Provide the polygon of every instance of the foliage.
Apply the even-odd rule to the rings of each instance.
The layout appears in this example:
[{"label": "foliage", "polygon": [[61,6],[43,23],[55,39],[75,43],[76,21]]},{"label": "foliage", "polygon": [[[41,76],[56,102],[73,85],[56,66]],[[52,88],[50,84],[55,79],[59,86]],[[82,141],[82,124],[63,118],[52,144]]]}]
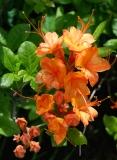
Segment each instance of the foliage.
[{"label": "foliage", "polygon": [[[43,120],[40,116],[36,114],[36,110],[34,101],[32,101],[33,96],[38,93],[40,94],[44,93],[46,90],[43,86],[40,92],[39,87],[35,81],[36,76],[41,67],[39,65],[42,58],[40,55],[38,58],[35,52],[39,43],[43,41],[39,34],[39,29],[42,24],[42,31],[46,33],[49,32],[56,32],[60,35],[62,34],[63,30],[67,29],[71,26],[80,27],[79,25],[77,16],[80,16],[83,20],[83,21],[87,22],[90,16],[93,9],[94,9],[93,17],[88,32],[92,33],[96,41],[95,43],[99,49],[100,56],[109,59],[110,56],[110,63],[112,63],[117,53],[117,15],[116,8],[117,0],[52,0],[21,0],[16,2],[13,0],[7,1],[1,0],[0,3],[0,72],[0,133],[1,142],[3,137],[7,140],[6,136],[7,137],[11,137],[15,134],[21,133],[15,122],[16,117],[26,117],[31,125],[37,125],[42,124],[42,132],[44,132],[43,124]],[[96,129],[92,130],[93,136],[101,130],[97,126],[101,126],[102,128],[104,122],[105,129],[109,135],[113,136],[114,140],[117,140],[116,113],[116,108],[114,111],[109,107],[112,105],[110,100],[109,103],[104,102],[104,106],[99,108],[99,117],[96,122],[91,123],[91,127],[96,125]],[[103,96],[104,98],[110,95],[115,102],[117,98],[116,92],[117,88],[116,86],[117,74],[115,62],[112,67],[112,68],[107,74],[107,78],[105,73],[100,76],[102,83],[98,89],[98,85],[91,89],[92,93],[97,86],[96,92],[96,96],[100,97],[101,100]],[[82,132],[82,125],[81,127],[81,131],[75,128],[69,128],[67,137],[74,146],[88,144],[91,138],[90,133],[90,125],[86,132],[86,137]],[[2,155],[2,150],[5,148],[2,141],[0,145],[1,149],[0,158],[4,159],[8,159],[7,155]],[[46,17],[44,22],[45,23],[41,24],[41,20],[42,16]],[[68,57],[67,48],[64,48],[66,57],[66,60]],[[35,27],[28,23],[25,14],[31,22]],[[43,157],[43,149],[42,151],[42,159],[48,158],[48,154]],[[43,138],[44,134],[40,138],[43,144],[45,143]],[[72,149],[68,142],[68,152]],[[39,155],[35,155],[35,159],[39,159]],[[101,87],[103,82],[105,88]],[[55,92],[51,89],[52,94]],[[104,134],[106,137],[106,133],[104,130]],[[61,146],[65,146],[64,142]],[[93,159],[95,159],[94,155],[92,155]],[[107,159],[107,155],[103,158]],[[31,97],[29,99],[24,97]],[[97,160],[99,158],[97,154]],[[86,138],[88,136],[88,141]],[[25,16],[23,13],[24,10]],[[9,154],[12,156],[12,153]],[[33,32],[37,32],[36,34]],[[41,158],[41,152],[40,155]]]}]

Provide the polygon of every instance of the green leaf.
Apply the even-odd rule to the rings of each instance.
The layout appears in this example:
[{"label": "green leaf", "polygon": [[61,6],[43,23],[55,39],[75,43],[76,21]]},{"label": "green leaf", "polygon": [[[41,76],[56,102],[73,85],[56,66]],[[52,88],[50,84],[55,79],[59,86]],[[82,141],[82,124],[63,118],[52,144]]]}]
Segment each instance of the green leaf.
[{"label": "green leaf", "polygon": [[63,8],[61,7],[57,7],[56,14],[56,18],[63,16]]},{"label": "green leaf", "polygon": [[113,50],[109,48],[105,47],[100,47],[99,50],[99,55],[102,57],[106,57],[110,55],[111,55],[111,54]]},{"label": "green leaf", "polygon": [[35,78],[30,81],[30,86],[34,91],[38,91],[38,85],[35,81]]},{"label": "green leaf", "polygon": [[76,128],[69,128],[68,132],[67,137],[71,143],[72,144],[76,146],[79,145],[87,144],[87,139],[86,138],[81,131],[80,131]]},{"label": "green leaf", "polygon": [[55,20],[56,24],[55,23],[56,26],[56,30],[59,32],[63,30],[64,29],[77,24],[77,17],[73,14],[69,14],[71,13],[67,14],[66,14],[62,16],[56,18],[56,22]]},{"label": "green leaf", "polygon": [[117,18],[114,18],[112,22],[112,29],[113,33],[117,36]]},{"label": "green leaf", "polygon": [[38,2],[34,7],[34,11],[37,13],[39,13],[43,12],[46,8],[43,2]]},{"label": "green leaf", "polygon": [[26,41],[24,42],[20,45],[20,46],[18,50],[18,55],[20,60],[22,64],[25,68],[29,75],[33,75],[37,70],[39,63],[39,58],[37,57],[35,52],[36,48],[35,44],[31,43],[33,42]]},{"label": "green leaf", "polygon": [[20,131],[17,125],[12,119],[7,117],[2,114],[0,114],[0,135],[3,135],[7,137],[12,136],[15,134],[21,133],[20,132]]},{"label": "green leaf", "polygon": [[18,70],[20,66],[20,64],[19,64],[17,55],[14,54],[9,48],[5,47],[1,47],[0,52],[1,57],[3,65],[10,71],[13,72]]},{"label": "green leaf", "polygon": [[117,49],[117,39],[112,39],[108,40],[105,44],[104,42],[104,46],[114,50],[115,49]]},{"label": "green leaf", "polygon": [[39,116],[38,114],[37,116],[35,109],[31,109],[28,115],[30,121],[34,121],[35,120],[40,117]]},{"label": "green leaf", "polygon": [[28,38],[29,34],[28,32],[30,31],[30,26],[27,24],[19,24],[15,26],[10,30],[9,34],[8,32],[7,44],[8,42],[8,47],[12,49],[14,51],[17,49],[20,44]]},{"label": "green leaf", "polygon": [[0,89],[0,114],[4,114],[4,116],[10,117],[11,115],[11,98],[9,94],[9,93],[2,89]]},{"label": "green leaf", "polygon": [[3,75],[0,81],[0,86],[3,87],[10,87],[13,83],[15,78],[13,73],[7,73]]},{"label": "green leaf", "polygon": [[56,29],[55,23],[56,17],[54,16],[48,16],[50,15],[46,16],[46,17],[43,27],[43,31],[46,32],[54,32]]},{"label": "green leaf", "polygon": [[93,34],[95,40],[97,40],[103,32],[106,26],[107,22],[108,21],[104,21],[100,23],[95,30]]},{"label": "green leaf", "polygon": [[6,38],[7,34],[1,27],[0,29],[0,43],[4,45],[8,44],[7,43]]},{"label": "green leaf", "polygon": [[109,135],[113,135],[114,137],[114,134],[117,134],[117,117],[113,116],[104,115],[103,120],[103,124],[104,122],[105,128],[106,130]]}]

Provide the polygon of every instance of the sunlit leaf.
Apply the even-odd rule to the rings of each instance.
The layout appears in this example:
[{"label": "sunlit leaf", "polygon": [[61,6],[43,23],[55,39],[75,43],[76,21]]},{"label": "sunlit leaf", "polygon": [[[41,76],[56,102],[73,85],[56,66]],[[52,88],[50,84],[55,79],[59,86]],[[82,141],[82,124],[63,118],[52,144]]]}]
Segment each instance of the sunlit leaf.
[{"label": "sunlit leaf", "polygon": [[21,77],[20,78],[17,74],[13,73],[7,73],[3,75],[0,80],[0,87],[5,88],[11,87],[14,82],[18,82],[19,81]]},{"label": "sunlit leaf", "polygon": [[35,44],[31,43],[33,42],[26,41],[24,42],[20,45],[20,46],[18,50],[18,55],[20,60],[22,64],[25,68],[29,75],[31,75],[37,71],[39,61],[38,57],[37,57],[35,52],[36,48]]},{"label": "sunlit leaf", "polygon": [[19,70],[20,64],[18,61],[18,59],[17,55],[14,54],[9,48],[5,47],[1,47],[0,51],[2,63],[4,66],[6,68],[10,71],[12,72],[17,71]]}]

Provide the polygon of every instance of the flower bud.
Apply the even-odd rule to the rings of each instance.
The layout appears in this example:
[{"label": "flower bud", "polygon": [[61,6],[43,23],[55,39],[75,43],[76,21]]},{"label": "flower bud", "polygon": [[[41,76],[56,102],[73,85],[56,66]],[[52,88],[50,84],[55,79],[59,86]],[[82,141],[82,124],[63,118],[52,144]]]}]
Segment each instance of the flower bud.
[{"label": "flower bud", "polygon": [[26,151],[22,145],[18,145],[13,152],[14,152],[15,156],[18,158],[24,158],[24,156],[26,152]]}]

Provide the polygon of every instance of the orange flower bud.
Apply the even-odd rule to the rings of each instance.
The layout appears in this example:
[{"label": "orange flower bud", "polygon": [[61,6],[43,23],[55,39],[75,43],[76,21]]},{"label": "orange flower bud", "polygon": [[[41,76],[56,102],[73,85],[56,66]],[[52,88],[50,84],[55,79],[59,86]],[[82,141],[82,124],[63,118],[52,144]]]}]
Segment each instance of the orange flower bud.
[{"label": "orange flower bud", "polygon": [[18,158],[24,158],[24,156],[26,152],[26,151],[22,145],[18,145],[13,152],[14,152],[15,156]]},{"label": "orange flower bud", "polygon": [[30,144],[30,151],[32,151],[36,153],[39,152],[39,151],[41,148],[39,144],[39,142],[31,141]]},{"label": "orange flower bud", "polygon": [[24,146],[25,145],[27,148],[29,145],[30,141],[30,137],[27,133],[23,133],[21,137],[20,138],[20,139]]},{"label": "orange flower bud", "polygon": [[25,119],[26,118],[17,118],[16,121],[17,124],[23,132],[24,131],[26,130],[27,122]]},{"label": "orange flower bud", "polygon": [[36,137],[40,135],[40,129],[39,128],[35,126],[31,126],[31,128],[29,128],[29,134],[31,138],[32,138]]}]

